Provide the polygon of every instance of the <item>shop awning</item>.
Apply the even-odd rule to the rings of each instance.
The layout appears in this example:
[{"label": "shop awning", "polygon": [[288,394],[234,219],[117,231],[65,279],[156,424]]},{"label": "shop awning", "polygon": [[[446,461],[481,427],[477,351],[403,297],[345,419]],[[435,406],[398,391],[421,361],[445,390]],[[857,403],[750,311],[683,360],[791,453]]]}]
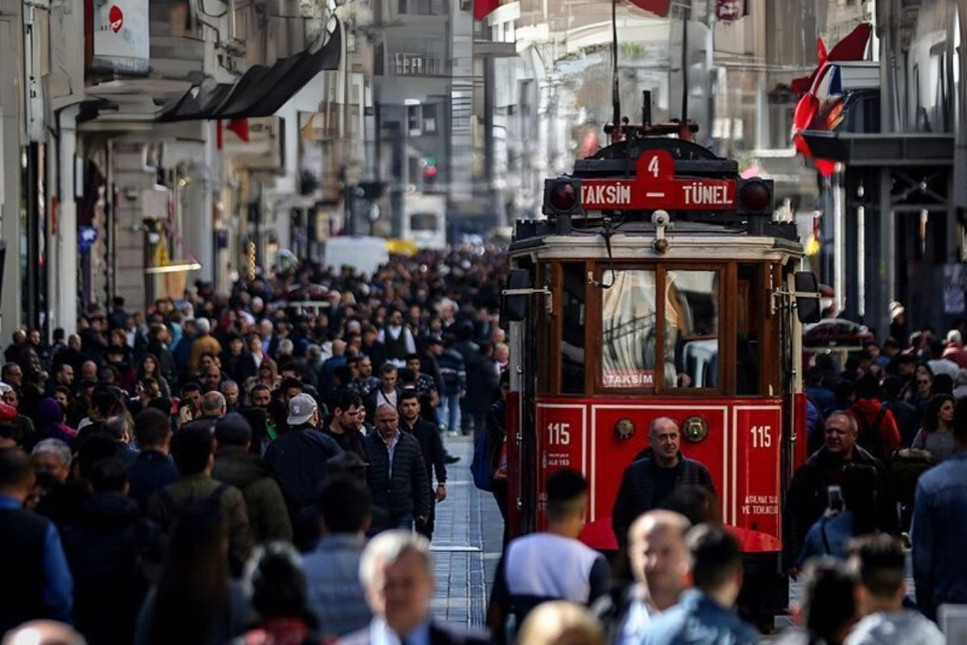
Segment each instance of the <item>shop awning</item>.
[{"label": "shop awning", "polygon": [[307,51],[279,60],[273,66],[255,65],[233,84],[215,84],[208,87],[193,87],[180,97],[166,104],[156,120],[164,122],[190,120],[234,119],[271,116],[321,71],[337,69],[340,61],[341,49],[341,31],[337,23],[327,41],[316,51]]}]

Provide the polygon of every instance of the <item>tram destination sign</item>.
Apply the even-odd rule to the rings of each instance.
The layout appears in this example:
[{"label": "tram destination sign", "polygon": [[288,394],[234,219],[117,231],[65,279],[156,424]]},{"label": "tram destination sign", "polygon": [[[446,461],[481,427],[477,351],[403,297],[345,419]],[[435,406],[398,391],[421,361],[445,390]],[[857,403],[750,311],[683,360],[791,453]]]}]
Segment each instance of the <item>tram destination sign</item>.
[{"label": "tram destination sign", "polygon": [[639,158],[636,169],[636,178],[614,180],[606,179],[581,179],[581,204],[584,210],[734,210],[736,206],[736,181],[698,178],[681,179],[674,177],[674,160],[666,150],[648,151]]}]

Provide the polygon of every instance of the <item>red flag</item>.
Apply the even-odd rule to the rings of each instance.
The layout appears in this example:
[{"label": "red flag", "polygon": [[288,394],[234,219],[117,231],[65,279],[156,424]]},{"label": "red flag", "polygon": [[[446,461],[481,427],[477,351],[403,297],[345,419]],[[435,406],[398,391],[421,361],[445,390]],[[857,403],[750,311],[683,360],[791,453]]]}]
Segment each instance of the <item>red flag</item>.
[{"label": "red flag", "polygon": [[242,141],[247,142],[249,141],[249,133],[248,118],[243,118],[230,121],[227,129],[237,135]]},{"label": "red flag", "polygon": [[872,23],[861,23],[849,34],[837,43],[828,53],[822,40],[818,38],[818,66],[810,76],[794,79],[791,84],[791,88],[795,93],[803,94],[809,90],[816,75],[826,61],[852,61],[864,59],[866,49],[872,30]]},{"label": "red flag", "polygon": [[661,17],[665,17],[668,15],[670,7],[670,0],[631,0],[633,4],[640,8],[655,14]]},{"label": "red flag", "polygon": [[499,0],[473,0],[473,12],[475,20],[481,20],[491,13],[499,7]]}]

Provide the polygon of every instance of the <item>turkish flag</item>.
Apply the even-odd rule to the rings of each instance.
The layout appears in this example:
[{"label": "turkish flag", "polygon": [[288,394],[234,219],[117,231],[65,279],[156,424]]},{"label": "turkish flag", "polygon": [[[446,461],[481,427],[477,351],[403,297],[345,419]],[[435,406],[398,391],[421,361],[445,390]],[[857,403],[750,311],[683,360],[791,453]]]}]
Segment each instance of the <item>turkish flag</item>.
[{"label": "turkish flag", "polygon": [[665,17],[668,15],[670,7],[670,0],[631,0],[633,4],[640,8],[655,14],[661,17]]},{"label": "turkish flag", "polygon": [[499,7],[499,0],[473,0],[473,14],[475,20],[481,20],[491,13]]},{"label": "turkish flag", "polygon": [[227,129],[237,135],[242,141],[247,142],[249,141],[249,127],[247,118],[243,118],[230,121]]}]

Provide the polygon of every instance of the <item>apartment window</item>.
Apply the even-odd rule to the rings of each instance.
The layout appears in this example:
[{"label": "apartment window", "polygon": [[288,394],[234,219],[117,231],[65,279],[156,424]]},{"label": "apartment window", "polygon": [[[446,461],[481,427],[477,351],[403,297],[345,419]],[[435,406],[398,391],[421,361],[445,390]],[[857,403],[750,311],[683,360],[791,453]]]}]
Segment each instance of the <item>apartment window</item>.
[{"label": "apartment window", "polygon": [[374,62],[374,73],[376,76],[380,76],[384,75],[384,45],[381,43],[375,47]]},{"label": "apartment window", "polygon": [[433,104],[424,104],[422,107],[422,129],[425,134],[435,134],[437,131],[437,105]]},{"label": "apartment window", "polygon": [[421,106],[417,104],[418,105],[406,105],[408,130],[410,136],[417,136],[421,135],[421,110]]}]

